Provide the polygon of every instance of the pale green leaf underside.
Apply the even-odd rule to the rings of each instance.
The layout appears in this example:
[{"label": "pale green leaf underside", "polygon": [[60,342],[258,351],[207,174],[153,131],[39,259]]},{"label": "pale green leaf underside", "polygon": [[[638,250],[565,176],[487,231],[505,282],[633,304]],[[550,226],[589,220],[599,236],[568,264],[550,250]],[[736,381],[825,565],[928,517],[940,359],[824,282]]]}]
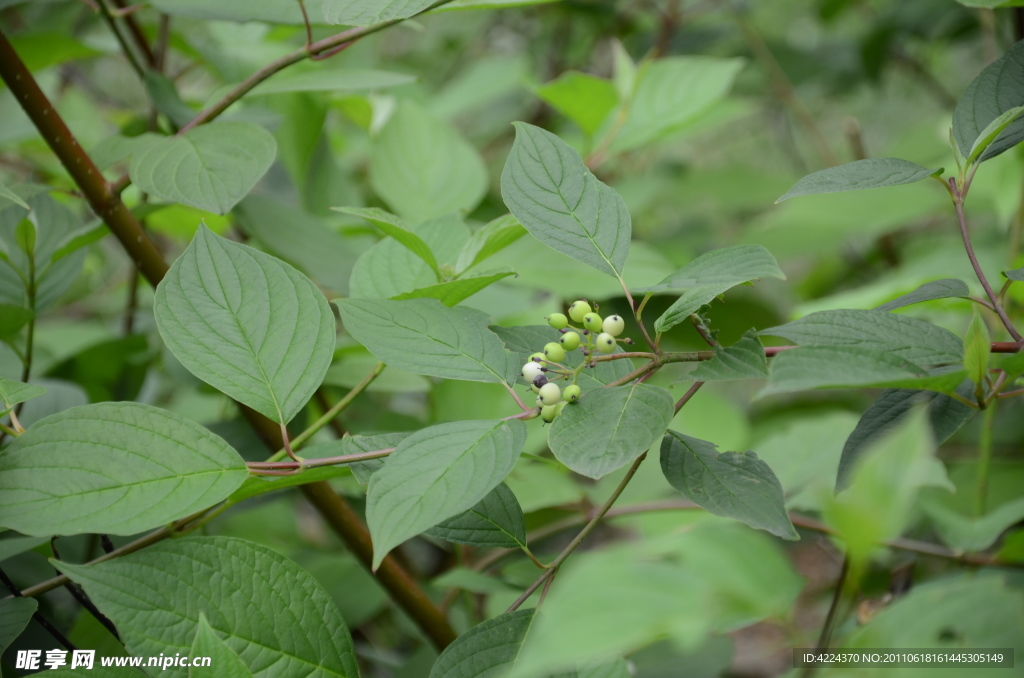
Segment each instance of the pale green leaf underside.
[{"label": "pale green leaf underside", "polygon": [[500,483],[475,506],[427,530],[425,534],[451,542],[483,547],[517,548],[526,544],[526,530],[523,512],[513,492],[504,483]]},{"label": "pale green leaf underside", "polygon": [[776,201],[777,203],[795,197],[805,195],[853,191],[902,185],[915,183],[942,172],[942,168],[930,169],[909,161],[896,158],[879,158],[859,160],[815,172],[802,178],[786,193]]},{"label": "pale green leaf underside", "polygon": [[306,678],[358,678],[359,674],[349,632],[331,596],[305,570],[270,548],[240,539],[217,536],[175,539],[161,542],[135,553],[93,566],[55,562],[56,566],[83,587],[96,606],[115,623],[130,654],[138,656],[189,654],[202,613],[213,631],[240,659],[256,678],[295,676]]},{"label": "pale green leaf underside", "polygon": [[205,614],[201,612],[199,616],[199,621],[191,650],[191,657],[210,657],[210,666],[206,668],[202,667],[190,667],[189,672],[189,678],[203,678],[214,675],[220,678],[252,678],[252,674],[238,656],[224,641],[220,639],[210,626]]},{"label": "pale green leaf underside", "polygon": [[687,379],[698,381],[727,381],[749,379],[768,379],[769,373],[764,347],[759,340],[748,333],[736,344],[728,347],[716,346],[714,359],[700,363],[696,369],[686,375]]},{"label": "pale green leaf underside", "polygon": [[1016,269],[1003,271],[1003,275],[1009,280],[1017,282],[1024,282],[1024,267]]},{"label": "pale green leaf underside", "polygon": [[360,217],[369,221],[379,228],[384,234],[393,238],[412,252],[421,259],[434,271],[435,275],[439,275],[438,263],[431,249],[423,239],[411,230],[411,226],[399,217],[378,208],[332,207],[332,210]]},{"label": "pale green leaf underside", "polygon": [[[1024,104],[1024,40],[1013,45],[1008,52],[985,68],[966,88],[960,98],[954,111],[952,122],[953,136],[962,154],[968,156],[986,128],[995,120],[1008,111]],[[981,160],[987,160],[1009,149],[1024,139],[1024,120],[1017,118],[981,153]]]},{"label": "pale green leaf underside", "polygon": [[[0,182],[0,199],[9,201],[27,210],[30,209],[29,205],[17,194]],[[4,203],[0,201],[0,208],[5,207]]]},{"label": "pale green leaf underside", "polygon": [[549,247],[612,276],[620,276],[628,252],[631,234],[631,220],[623,200],[614,190],[594,177],[573,148],[551,133],[526,123],[516,123],[516,139],[505,166],[501,180],[502,195],[510,211],[531,234]]},{"label": "pale green leaf underside", "polygon": [[715,444],[687,436],[670,430],[663,439],[661,449],[661,464],[664,475],[670,484],[692,501],[713,514],[739,520],[755,528],[765,530],[784,539],[800,539],[786,512],[782,486],[768,465],[751,452],[741,453],[731,452],[719,453]]},{"label": "pale green leaf underside", "polygon": [[323,0],[323,18],[329,24],[340,24],[358,26],[368,26],[386,21],[411,17],[423,11],[431,6],[435,0]]},{"label": "pale green leaf underside", "polygon": [[512,215],[508,214],[493,220],[475,232],[462,249],[455,264],[455,270],[459,275],[510,245],[526,234],[526,230]]},{"label": "pale green leaf underside", "polygon": [[440,654],[430,673],[429,678],[479,678],[502,675],[515,664],[522,644],[532,624],[535,610],[531,608],[506,613],[477,625],[460,636]]},{"label": "pale green leaf underside", "polygon": [[0,453],[0,524],[28,535],[95,533],[129,535],[168,523],[214,504],[231,494],[245,479],[248,471],[240,457],[226,442],[203,427],[172,412],[137,403],[124,402],[80,406],[43,418]]},{"label": "pale green leaf underside", "polygon": [[176,358],[197,377],[275,421],[288,423],[302,408],[323,380],[331,361],[335,342],[334,317],[326,300],[310,280],[283,261],[240,244],[218,237],[202,226],[187,250],[177,259],[157,289],[154,309],[160,334]]},{"label": "pale green leaf underside", "polygon": [[168,202],[180,203],[223,215],[245,197],[274,161],[276,153],[276,142],[273,136],[261,126],[250,122],[217,122],[197,127],[179,136],[167,137],[147,145],[133,156],[129,168],[129,175],[136,186],[144,192]]},{"label": "pale green leaf underside", "polygon": [[480,420],[442,424],[423,429],[403,440],[385,462],[370,478],[367,495],[367,521],[374,540],[374,569],[391,549],[412,537],[476,505],[511,472],[525,442],[526,426],[518,420]]},{"label": "pale green leaf underside", "polygon": [[958,297],[966,297],[970,295],[969,289],[965,283],[958,279],[940,279],[923,284],[915,290],[877,307],[873,310],[887,312],[913,304],[945,298]]},{"label": "pale green leaf underside", "polygon": [[0,411],[7,410],[17,404],[42,395],[47,391],[42,386],[27,384],[0,377]]},{"label": "pale green leaf underside", "polygon": [[1024,112],[1024,106],[1018,106],[1005,111],[989,123],[978,136],[966,160],[967,165],[973,164],[992,144],[996,142],[1006,129],[1012,125]]},{"label": "pale green leaf underside", "polygon": [[979,517],[965,515],[938,499],[938,493],[926,492],[921,498],[920,503],[924,511],[931,519],[936,531],[944,543],[953,548],[969,552],[980,552],[990,547],[1007,528],[1024,518],[1024,498],[1018,498],[1003,504]]},{"label": "pale green leaf underside", "polygon": [[367,299],[341,299],[335,301],[340,310],[342,321],[347,331],[382,362],[416,374],[461,380],[500,383],[512,383],[518,370],[513,357],[507,353],[500,339],[487,328],[488,317],[479,311],[463,307],[447,308],[435,299],[389,300]]},{"label": "pale green leaf underside", "polygon": [[926,321],[904,315],[888,313],[876,310],[842,309],[816,312],[784,325],[761,330],[759,334],[786,338],[802,346],[846,346],[883,351],[919,365],[960,364],[964,350],[962,340],[951,332]]},{"label": "pale green leaf underside", "polygon": [[566,407],[552,425],[548,439],[549,445],[556,458],[577,473],[593,478],[599,478],[634,460],[661,438],[674,414],[672,395],[664,388],[641,384],[596,390],[585,395],[581,400]]}]

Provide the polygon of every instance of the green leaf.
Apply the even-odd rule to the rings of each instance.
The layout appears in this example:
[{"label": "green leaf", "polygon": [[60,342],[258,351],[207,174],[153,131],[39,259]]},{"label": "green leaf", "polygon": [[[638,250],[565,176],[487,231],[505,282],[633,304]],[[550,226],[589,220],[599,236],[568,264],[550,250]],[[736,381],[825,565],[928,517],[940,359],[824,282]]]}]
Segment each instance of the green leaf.
[{"label": "green leaf", "polygon": [[12,337],[33,318],[33,313],[29,309],[9,304],[0,304],[0,339],[6,339]]},{"label": "green leaf", "polygon": [[782,487],[772,470],[752,452],[732,452],[718,453],[716,444],[694,438],[669,430],[661,444],[661,467],[668,482],[692,501],[713,514],[739,520],[754,528],[764,530],[785,539],[798,540],[799,536],[792,524],[786,510]]},{"label": "green leaf", "polygon": [[716,344],[714,359],[700,363],[696,369],[686,375],[687,379],[698,381],[727,381],[747,379],[765,379],[769,378],[767,361],[763,345],[753,332],[747,332],[739,342],[726,348]]},{"label": "green leaf", "polygon": [[898,537],[909,522],[919,488],[929,482],[933,460],[930,453],[935,447],[930,435],[923,410],[915,409],[907,418],[882,436],[861,457],[853,468],[849,487],[835,497],[825,496],[823,515],[826,522],[844,542],[855,564],[864,562],[879,544]]},{"label": "green leaf", "polygon": [[[165,14],[208,20],[221,20],[241,22],[255,21],[293,25],[303,25],[303,14],[297,4],[275,0],[219,0],[215,3],[211,3],[207,0],[153,0],[152,6]],[[322,0],[305,0],[305,4],[311,23],[317,24],[322,23]]]},{"label": "green leaf", "polygon": [[598,180],[586,167],[576,151],[556,136],[538,127],[524,123],[516,123],[516,138],[501,177],[502,196],[510,211],[532,235],[549,247],[612,276],[620,277],[629,247],[632,228],[626,205],[615,190]]},{"label": "green leaf", "polygon": [[11,644],[25,629],[38,607],[38,603],[34,598],[16,597],[0,598],[0,653],[4,653]]},{"label": "green leaf", "polygon": [[213,632],[257,678],[304,676],[311,678],[358,678],[358,669],[350,635],[338,609],[322,586],[300,567],[270,548],[236,538],[219,537],[188,537],[160,542],[133,554],[94,565],[54,562],[57,567],[82,587],[93,602],[116,625],[129,653],[136,656],[190,654],[200,616],[205,616]]},{"label": "green leaf", "polygon": [[588,393],[577,402],[567,406],[553,424],[549,433],[549,445],[556,458],[577,473],[592,478],[600,478],[634,460],[660,439],[674,415],[674,401],[671,394],[664,388],[642,384],[633,384],[628,386],[600,389]]},{"label": "green leaf", "polygon": [[399,215],[416,223],[456,211],[472,211],[486,194],[488,183],[487,168],[477,151],[446,122],[436,119],[411,102],[403,101],[385,125],[372,145],[369,172],[370,183],[374,191]]},{"label": "green leaf", "polygon": [[42,395],[46,392],[46,389],[40,386],[27,384],[0,377],[0,404],[4,404],[4,409],[9,409],[17,404]]},{"label": "green leaf", "polygon": [[962,341],[954,333],[926,321],[904,315],[887,313],[875,310],[841,309],[815,312],[787,324],[762,330],[757,334],[783,337],[802,346],[831,346],[852,347],[882,351],[919,365],[954,364],[961,362],[964,350]]},{"label": "green leaf", "polygon": [[957,297],[968,297],[970,292],[966,284],[958,279],[942,279],[929,282],[922,285],[915,290],[877,307],[873,310],[887,312],[913,304],[944,298]]},{"label": "green leaf", "polygon": [[901,382],[927,378],[928,374],[923,368],[884,350],[847,346],[808,346],[781,352],[773,359],[771,367],[771,380],[758,396],[820,388],[836,388],[860,386],[903,385]]},{"label": "green leaf", "polygon": [[31,220],[25,218],[20,221],[15,230],[15,242],[19,249],[29,257],[33,257],[36,244],[37,235],[35,226]]},{"label": "green leaf", "polygon": [[168,202],[179,203],[219,214],[225,214],[248,194],[274,161],[277,143],[268,131],[256,123],[215,121],[192,129],[182,135],[164,138],[147,146],[133,155],[129,168],[129,176],[140,190]]},{"label": "green leaf", "polygon": [[510,214],[493,220],[475,232],[470,238],[461,251],[455,264],[455,272],[459,275],[513,243],[527,233],[523,226]]},{"label": "green leaf", "polygon": [[963,363],[968,373],[969,378],[976,384],[980,386],[986,383],[989,359],[991,352],[991,339],[987,327],[979,314],[975,312],[970,325],[965,336],[964,345]]},{"label": "green leaf", "polygon": [[117,163],[123,161],[164,138],[163,136],[152,132],[146,132],[140,135],[129,137],[121,135],[116,135],[106,138],[91,148],[89,154],[99,169],[104,170]]},{"label": "green leaf", "polygon": [[[411,434],[400,432],[366,436],[359,435],[353,436],[346,436],[342,438],[342,453],[347,455],[367,452],[395,447]],[[374,459],[361,462],[352,463],[348,465],[358,482],[362,485],[367,485],[372,474],[384,466],[384,459]]]},{"label": "green leaf", "polygon": [[689,316],[734,286],[767,277],[786,279],[774,257],[760,245],[740,245],[711,251],[698,257],[657,284],[636,290],[643,293],[683,292],[682,296],[654,322],[656,331],[664,332],[687,320]]},{"label": "green leaf", "polygon": [[232,493],[244,480],[248,471],[238,454],[223,440],[200,425],[171,412],[138,403],[97,403],[70,409],[38,421],[0,453],[0,524],[31,536],[93,532],[130,535],[173,521],[215,504]]},{"label": "green leaf", "polygon": [[[9,201],[27,210],[31,209],[29,205],[21,197],[6,186],[0,182],[0,199]],[[0,203],[0,207],[7,207],[1,203]]]},{"label": "green leaf", "polygon": [[[331,366],[324,380],[324,384],[349,389],[355,388],[378,363],[376,358],[360,347],[353,347],[353,350],[345,350]],[[429,379],[390,366],[367,386],[367,392],[396,393],[428,393],[432,387],[432,383]]]},{"label": "green leaf", "polygon": [[[353,268],[350,282],[351,298],[391,298],[407,292],[431,286],[437,282],[437,275],[423,260],[392,238],[384,238],[365,251],[359,258]],[[426,221],[413,229],[427,244],[442,264],[453,262],[470,237],[470,231],[460,217],[453,214]]]},{"label": "green leaf", "polygon": [[367,495],[367,521],[373,538],[375,570],[389,551],[406,540],[476,505],[511,472],[525,443],[526,429],[521,421],[484,420],[439,424],[419,431],[402,440],[381,469],[371,475]]},{"label": "green leaf", "polygon": [[411,17],[429,8],[436,0],[323,0],[323,18],[329,24],[340,24],[356,26],[369,26],[387,21]]},{"label": "green leaf", "polygon": [[554,80],[536,88],[537,95],[556,110],[574,122],[588,135],[593,135],[620,101],[614,85],[610,81],[577,71],[566,71]]},{"label": "green leaf", "polygon": [[432,251],[423,239],[412,231],[410,226],[399,217],[378,208],[332,207],[332,210],[364,218],[379,228],[384,234],[393,238],[425,262],[440,279],[440,273],[438,264]]},{"label": "green leaf", "polygon": [[347,331],[381,361],[416,374],[463,380],[512,384],[519,369],[513,358],[506,352],[500,339],[487,328],[488,318],[483,312],[463,307],[447,308],[434,299],[416,299],[401,301],[385,300],[335,299]]},{"label": "green leaf", "polygon": [[110,232],[105,223],[100,221],[88,224],[66,235],[58,244],[50,260],[54,263],[80,249],[100,240]]},{"label": "green leaf", "polygon": [[1024,111],[1024,106],[1018,106],[1004,112],[991,121],[979,135],[966,159],[966,165],[973,165],[985,150],[991,146],[1005,130],[1019,118]]},{"label": "green leaf", "polygon": [[8,537],[0,540],[0,563],[15,556],[33,549],[41,545],[49,542],[49,537]]},{"label": "green leaf", "polygon": [[189,678],[207,676],[215,671],[218,677],[229,678],[252,678],[252,673],[233,650],[222,640],[216,634],[210,626],[205,614],[200,612],[194,640],[191,647],[191,656],[195,658],[203,657],[210,659],[210,668],[190,667],[189,672]]},{"label": "green leaf", "polygon": [[905,419],[917,405],[928,403],[929,419],[936,444],[941,445],[975,415],[976,410],[946,395],[910,389],[889,389],[884,392],[864,413],[845,442],[839,464],[836,482],[836,492],[841,491],[849,485],[852,471],[861,455],[883,435]]},{"label": "green leaf", "polygon": [[474,507],[440,523],[424,533],[450,542],[482,547],[519,548],[526,545],[526,530],[523,512],[513,492],[504,483],[500,483]]},{"label": "green leaf", "polygon": [[647,62],[640,67],[634,91],[628,106],[628,117],[609,148],[613,151],[620,152],[648,145],[690,123],[726,96],[745,60],[736,58],[729,59],[701,56],[675,56]]},{"label": "green leaf", "polygon": [[156,70],[150,69],[143,74],[143,83],[147,93],[154,107],[171,121],[177,127],[185,127],[197,113],[183,101],[173,80]]},{"label": "green leaf", "polygon": [[341,294],[348,293],[349,281],[356,259],[352,244],[325,224],[323,220],[299,209],[265,196],[251,194],[235,207],[232,213],[236,222],[244,232],[258,240],[268,250],[304,272],[312,279],[327,288]]},{"label": "green leaf", "polygon": [[[1024,104],[1024,77],[1020,77],[1024,69],[1024,41],[1015,43],[1001,58],[987,66],[967,87],[958,102],[953,114],[953,135],[962,154],[968,157],[991,123],[1007,112]],[[1004,152],[1024,139],[1024,120],[1017,118],[981,154],[980,161],[985,161]]]},{"label": "green leaf", "polygon": [[440,654],[430,673],[429,678],[479,678],[502,675],[516,663],[523,642],[533,622],[535,611],[531,609],[521,609],[500,615],[475,626],[461,635]]},{"label": "green leaf", "polygon": [[[319,68],[303,72],[293,72],[289,69],[261,83],[246,94],[246,98],[262,95],[302,92],[347,92],[373,90],[404,85],[416,82],[417,78],[413,75],[373,69],[343,69]],[[233,89],[233,85],[226,88]]]},{"label": "green leaf", "polygon": [[896,158],[879,158],[859,160],[818,171],[806,176],[800,180],[786,193],[775,202],[778,203],[793,197],[815,194],[844,192],[910,184],[941,174],[943,168],[930,169],[909,161]]},{"label": "green leaf", "polygon": [[287,423],[300,411],[322,381],[331,362],[335,341],[334,317],[324,297],[306,277],[277,258],[216,236],[202,226],[188,248],[175,262],[157,288],[154,310],[160,334],[173,354],[193,374],[238,401],[278,422]]},{"label": "green leaf", "polygon": [[472,296],[497,281],[516,274],[511,270],[487,275],[468,277],[433,285],[396,295],[391,299],[400,300],[423,298],[433,298],[438,300],[446,306],[451,307]]},{"label": "green leaf", "polygon": [[952,548],[967,552],[980,552],[992,546],[1004,531],[1024,518],[1024,497],[1005,503],[981,516],[971,516],[965,515],[952,506],[950,500],[951,496],[946,490],[930,490],[923,493],[919,501],[921,507],[931,520],[942,541]]},{"label": "green leaf", "polygon": [[1003,275],[1009,280],[1017,282],[1024,282],[1024,267],[1016,269],[1003,271]]}]

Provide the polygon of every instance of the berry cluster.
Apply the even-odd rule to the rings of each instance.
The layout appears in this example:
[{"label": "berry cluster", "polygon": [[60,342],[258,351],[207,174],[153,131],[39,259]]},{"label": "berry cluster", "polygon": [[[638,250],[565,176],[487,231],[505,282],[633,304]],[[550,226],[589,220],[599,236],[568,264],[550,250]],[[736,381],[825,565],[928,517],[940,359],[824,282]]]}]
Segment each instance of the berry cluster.
[{"label": "berry cluster", "polygon": [[[520,372],[537,395],[537,405],[541,410],[541,418],[548,423],[552,422],[567,404],[577,402],[582,392],[576,382],[582,367],[596,367],[595,352],[605,354],[614,353],[617,342],[632,344],[632,339],[616,339],[625,329],[625,321],[619,316],[614,314],[603,319],[586,300],[578,300],[569,305],[568,314],[556,313],[546,317],[548,324],[562,334],[559,340],[547,343],[541,352],[533,353]],[[569,368],[562,364],[568,353],[580,348],[584,358],[583,364],[577,368]],[[560,388],[558,381],[570,381],[564,389]],[[570,321],[578,323],[583,327],[573,326]]]}]

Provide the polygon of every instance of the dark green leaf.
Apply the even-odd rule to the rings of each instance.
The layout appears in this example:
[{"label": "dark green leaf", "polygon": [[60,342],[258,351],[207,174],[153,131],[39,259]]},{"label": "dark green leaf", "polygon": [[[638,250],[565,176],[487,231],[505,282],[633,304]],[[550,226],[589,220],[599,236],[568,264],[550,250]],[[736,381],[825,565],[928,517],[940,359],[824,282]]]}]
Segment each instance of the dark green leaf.
[{"label": "dark green leaf", "polygon": [[877,307],[873,310],[887,312],[910,305],[922,302],[951,297],[967,297],[971,294],[966,284],[958,279],[942,279],[923,284],[915,290]]},{"label": "dark green leaf", "polygon": [[431,671],[429,678],[481,678],[502,675],[515,665],[523,642],[532,624],[535,610],[531,609],[519,609],[483,622],[463,634],[441,653]]},{"label": "dark green leaf", "polygon": [[687,379],[698,381],[725,381],[747,379],[769,379],[768,365],[763,345],[752,332],[748,332],[736,345],[725,347],[715,345],[715,357],[708,361],[700,363],[696,369],[686,375]]},{"label": "dark green leaf", "polygon": [[398,300],[421,298],[432,298],[436,299],[446,306],[452,307],[501,279],[515,275],[511,270],[487,275],[473,276],[436,284],[397,295],[391,298]]},{"label": "dark green leaf", "polygon": [[0,304],[0,339],[6,339],[14,336],[20,329],[26,325],[33,315],[29,309],[9,304]]},{"label": "dark green leaf", "polygon": [[506,484],[502,483],[497,486],[474,507],[440,523],[424,533],[431,536],[451,542],[483,547],[517,548],[526,544],[526,531],[523,512],[514,494]]},{"label": "dark green leaf", "polygon": [[192,129],[180,136],[166,137],[145,147],[133,155],[129,169],[130,178],[141,190],[165,201],[187,205],[219,214],[225,214],[248,194],[274,161],[276,153],[276,141],[268,131],[256,123],[215,121]]},{"label": "dark green leaf", "polygon": [[224,641],[220,639],[210,626],[205,614],[200,611],[195,637],[191,647],[191,656],[197,658],[201,657],[210,659],[210,668],[193,667],[189,668],[189,678],[199,678],[210,675],[215,669],[217,677],[230,678],[252,678],[252,673],[235,653]]},{"label": "dark green leaf", "polygon": [[434,299],[417,299],[401,301],[384,300],[336,299],[346,330],[382,362],[418,374],[471,381],[510,383],[515,379],[518,367],[497,336],[487,329],[488,318],[482,312],[463,307],[447,308]]},{"label": "dark green leaf", "polygon": [[1003,275],[1009,280],[1017,282],[1024,282],[1024,267],[1016,269],[1003,271]]},{"label": "dark green leaf", "polygon": [[818,171],[806,176],[796,183],[788,192],[778,199],[776,203],[798,196],[815,194],[843,192],[911,184],[942,173],[942,168],[930,169],[909,161],[896,158],[879,158],[859,160]]},{"label": "dark green leaf", "polygon": [[0,653],[4,653],[11,644],[25,629],[38,607],[38,602],[34,598],[16,597],[0,598]]},{"label": "dark green leaf", "polygon": [[987,327],[979,314],[975,312],[964,339],[964,348],[963,363],[970,379],[980,386],[985,384],[987,377],[989,358],[991,354],[991,339]]},{"label": "dark green leaf", "polygon": [[115,623],[130,654],[137,656],[189,654],[202,614],[206,617],[213,632],[257,678],[300,676],[311,678],[358,678],[359,673],[348,629],[331,597],[304,569],[268,547],[229,537],[190,537],[160,542],[136,553],[91,566],[56,562],[56,566],[83,587],[95,605]]},{"label": "dark green leaf", "polygon": [[661,467],[668,482],[692,501],[713,514],[739,520],[757,529],[761,529],[786,539],[800,539],[786,512],[782,487],[772,470],[752,452],[739,453],[733,452],[718,453],[716,444],[694,438],[669,430],[661,444]]},{"label": "dark green leaf", "polygon": [[780,352],[772,361],[770,383],[760,392],[759,396],[818,388],[833,387],[874,386],[925,378],[929,375],[923,368],[909,361],[882,350],[848,346],[809,346]]},{"label": "dark green leaf", "polygon": [[420,430],[401,441],[380,470],[371,475],[367,495],[367,520],[374,543],[374,570],[391,549],[412,537],[476,505],[511,472],[525,442],[526,428],[521,421],[484,420],[440,424]]},{"label": "dark green leaf", "polygon": [[196,111],[189,107],[182,99],[173,80],[155,70],[149,69],[144,74],[143,81],[146,91],[157,110],[168,118],[177,127],[184,127],[196,115]]},{"label": "dark green leaf", "polygon": [[199,425],[179,415],[138,403],[103,403],[73,408],[38,421],[0,453],[0,524],[31,536],[91,532],[129,535],[173,521],[210,506],[230,495],[244,480],[248,472],[241,458],[225,441]]},{"label": "dark green leaf", "polygon": [[158,287],[154,308],[160,334],[176,358],[197,377],[275,421],[288,422],[301,410],[323,379],[330,364],[335,342],[334,316],[322,294],[305,276],[280,260],[249,247],[218,237],[202,226],[188,249],[177,259]]},{"label": "dark green leaf", "polygon": [[591,478],[600,478],[634,460],[660,439],[674,415],[672,395],[664,388],[642,384],[633,384],[628,386],[598,389],[587,394],[577,402],[566,406],[549,431],[549,445],[556,458],[574,471]]},{"label": "dark green leaf", "polygon": [[502,195],[510,211],[533,236],[553,249],[612,276],[620,276],[628,252],[632,228],[629,215],[623,200],[614,190],[597,179],[586,167],[575,150],[552,133],[525,123],[516,123],[516,138],[501,178]]},{"label": "dark green leaf", "polygon": [[[996,61],[987,66],[967,87],[958,102],[953,114],[953,135],[962,154],[968,156],[986,128],[995,120],[1008,111],[1024,104],[1024,40],[1012,46],[1009,51]],[[1024,120],[1017,118],[994,142],[989,145],[981,156],[982,161],[995,157],[1020,142],[1024,137]]]},{"label": "dark green leaf", "polygon": [[802,346],[834,346],[861,348],[885,352],[919,365],[958,363],[963,359],[963,344],[959,337],[945,329],[928,322],[904,315],[888,313],[876,310],[842,309],[816,312],[787,324],[762,330],[758,334],[783,337]]}]

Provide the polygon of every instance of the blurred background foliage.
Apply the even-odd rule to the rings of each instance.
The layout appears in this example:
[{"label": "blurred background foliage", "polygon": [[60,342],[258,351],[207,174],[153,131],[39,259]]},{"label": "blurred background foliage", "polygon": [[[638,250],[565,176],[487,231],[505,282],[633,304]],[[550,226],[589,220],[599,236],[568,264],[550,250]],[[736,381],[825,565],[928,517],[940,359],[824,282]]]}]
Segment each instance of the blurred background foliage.
[{"label": "blurred background foliage", "polygon": [[[124,194],[170,260],[188,244],[199,223],[292,262],[330,295],[389,296],[423,284],[423,265],[361,218],[328,209],[333,206],[382,207],[409,220],[450,266],[469,234],[506,213],[498,183],[518,119],[545,127],[572,144],[624,197],[633,219],[634,242],[624,277],[631,286],[650,285],[709,249],[748,242],[767,246],[788,277],[734,290],[705,313],[723,344],[818,309],[874,307],[938,277],[974,281],[946,195],[930,182],[891,190],[811,197],[773,204],[798,178],[813,170],[862,157],[902,157],[929,167],[952,166],[948,137],[951,111],[967,82],[1023,35],[1021,10],[967,7],[952,0],[774,0],[767,2],[663,0],[567,0],[508,8],[435,12],[373,35],[326,61],[302,63],[270,79],[223,118],[254,121],[274,133],[278,159],[253,193],[226,215],[146,202],[134,186]],[[170,132],[257,68],[304,43],[301,15],[288,2],[213,3],[155,0],[135,14],[152,38],[157,38],[160,10],[170,16],[165,72],[176,88],[139,81],[104,22],[84,2],[0,0],[0,22],[81,143],[114,179],[154,126]],[[663,611],[671,637],[629,656],[637,676],[771,676],[790,671],[788,647],[814,645],[843,558],[831,540],[809,530],[793,545],[695,511],[651,511],[616,517],[600,528],[588,547],[634,536],[647,545],[690,526],[685,571],[711,599]],[[253,461],[267,454],[229,400],[192,377],[162,345],[152,317],[152,290],[139,280],[117,242],[108,236],[54,265],[41,292],[31,376],[49,391],[24,407],[23,424],[77,404],[131,398],[165,407],[212,427]],[[858,608],[839,623],[834,637],[853,646],[1024,645],[1024,579],[1010,568],[973,572],[949,560],[892,549],[879,552],[861,587]],[[671,428],[731,450],[753,449],[775,469],[794,511],[817,515],[831,491],[842,445],[876,393],[842,390],[757,398],[758,383],[708,383],[677,417]],[[436,653],[294,491],[284,491],[237,506],[204,529],[269,545],[299,562],[328,588],[352,629],[369,676],[426,676]],[[987,526],[969,516],[978,420],[940,448],[949,479],[930,484],[913,505],[905,535],[957,550],[992,550],[1009,563],[1024,563],[1024,476],[1020,398],[999,409]],[[580,295],[623,313],[627,307],[614,281],[526,237],[472,270],[516,272],[465,301],[502,325],[531,324]],[[437,422],[507,416],[510,402],[501,386],[430,379],[389,368],[347,412],[333,434],[415,430]],[[501,612],[536,575],[522,555],[505,558],[491,578],[465,567],[481,554],[425,537],[404,545],[399,555],[445,602],[459,630]],[[88,225],[93,216],[9,92],[0,88],[0,179],[45,215],[56,239]],[[989,271],[1019,267],[1024,208],[1024,158],[1018,147],[981,167],[968,206],[978,256]],[[535,531],[577,517],[608,495],[623,473],[585,483],[545,455],[545,432],[533,421],[527,451],[508,481]],[[1,376],[21,378],[20,326],[14,318],[23,290],[6,277],[0,279]],[[42,603],[79,644],[113,654],[117,642],[67,597],[55,594]],[[0,539],[5,570],[23,587],[49,575],[47,543]],[[357,384],[376,361],[342,335],[326,382],[332,402]],[[617,506],[648,505],[676,496],[654,463],[647,463]],[[970,319],[969,301],[948,298],[903,310],[962,334]],[[79,560],[99,553],[95,538],[62,538],[62,558]],[[699,350],[705,345],[694,329],[681,326],[665,338],[669,350]],[[581,565],[629,575],[609,550]],[[608,579],[609,605],[630,605],[629,585]],[[557,554],[567,537],[561,531],[533,546],[541,557]],[[668,366],[652,382],[671,387],[690,367]],[[358,505],[364,495],[353,477],[333,482]],[[0,228],[14,228],[16,210],[1,197]],[[297,433],[324,407],[315,402],[292,423]],[[257,11],[279,12],[282,22],[237,21]],[[1024,286],[1013,286],[1007,305],[1019,317]],[[11,648],[49,646],[41,630]],[[654,318],[673,300],[655,297],[646,315]],[[314,39],[335,33],[331,26],[313,25]]]}]

